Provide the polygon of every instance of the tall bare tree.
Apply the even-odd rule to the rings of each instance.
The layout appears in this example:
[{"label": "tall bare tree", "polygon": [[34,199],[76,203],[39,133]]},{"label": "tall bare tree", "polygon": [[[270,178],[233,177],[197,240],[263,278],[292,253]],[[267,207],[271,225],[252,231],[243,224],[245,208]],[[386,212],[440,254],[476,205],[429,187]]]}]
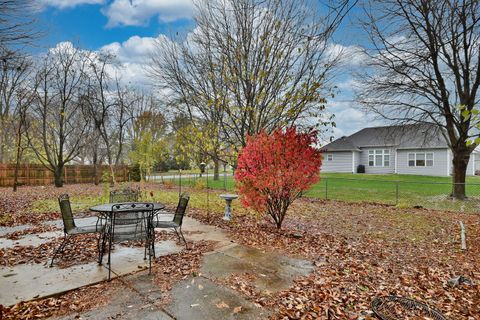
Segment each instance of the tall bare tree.
[{"label": "tall bare tree", "polygon": [[[150,73],[160,92],[167,92],[165,98],[179,112],[189,116],[192,123],[219,129],[209,138],[220,147],[220,141],[227,142],[227,148],[237,150],[246,144],[246,136],[265,130],[270,132],[277,127],[310,123],[312,117],[320,116],[325,107],[329,76],[337,59],[327,53],[328,41],[338,22],[339,15],[316,16],[309,1],[277,0],[219,0],[211,1],[201,0],[196,2],[196,13],[194,17],[197,27],[183,42],[173,42],[163,39],[158,41],[156,51],[152,58]],[[212,158],[218,156],[218,148],[213,148]]]},{"label": "tall bare tree", "polygon": [[0,159],[0,163],[11,162],[15,162],[15,171],[14,176],[13,191],[17,191],[18,179],[18,171],[25,145],[22,140],[26,129],[26,112],[32,100],[31,79],[32,64],[31,58],[18,54],[3,58],[0,63]]},{"label": "tall bare tree", "polygon": [[4,163],[13,160],[13,156],[14,152],[8,152],[7,147],[14,145],[15,135],[18,117],[21,113],[18,112],[22,107],[25,101],[26,92],[25,88],[27,84],[31,70],[31,63],[30,59],[24,56],[16,55],[11,55],[0,60],[0,163]]},{"label": "tall bare tree", "polygon": [[97,185],[99,181],[98,172],[98,155],[100,146],[104,146],[107,160],[110,170],[112,183],[115,183],[115,173],[114,166],[118,160],[114,160],[114,147],[116,143],[115,137],[118,136],[118,130],[122,128],[114,123],[114,114],[118,108],[124,108],[123,104],[119,103],[118,90],[119,82],[113,80],[113,76],[111,71],[114,67],[114,57],[108,54],[99,53],[92,54],[89,67],[89,83],[85,102],[87,106],[87,112],[93,123],[93,135],[98,140],[94,143],[93,154],[93,164],[95,168],[95,182]]},{"label": "tall bare tree", "polygon": [[29,128],[27,118],[28,110],[31,105],[33,101],[32,87],[22,87],[16,92],[17,105],[15,113],[16,122],[15,139],[15,166],[13,187],[13,191],[16,192],[18,186],[19,170],[22,159],[24,152],[28,147],[28,143],[25,143],[24,138]]},{"label": "tall bare tree", "polygon": [[39,161],[48,169],[54,173],[56,187],[62,187],[64,182],[63,177],[65,164],[74,159],[79,153],[86,141],[85,135],[89,126],[89,119],[85,113],[85,103],[83,98],[86,91],[87,69],[89,62],[88,53],[67,43],[62,43],[49,51],[39,64],[35,78],[36,85],[34,102],[29,110],[31,121],[27,136],[30,146],[35,153]]},{"label": "tall bare tree", "polygon": [[452,195],[460,200],[465,197],[465,180],[467,165],[476,144],[468,144],[469,140],[479,137],[479,132],[476,128],[477,121],[467,115],[478,107],[478,88],[480,84],[480,66],[479,62],[480,50],[480,2],[472,0],[372,0],[367,10],[368,20],[363,23],[371,39],[372,49],[365,52],[369,55],[368,69],[360,78],[365,85],[359,93],[359,100],[372,111],[389,120],[402,123],[423,123],[434,124],[439,134],[443,134],[453,154],[453,180]]}]

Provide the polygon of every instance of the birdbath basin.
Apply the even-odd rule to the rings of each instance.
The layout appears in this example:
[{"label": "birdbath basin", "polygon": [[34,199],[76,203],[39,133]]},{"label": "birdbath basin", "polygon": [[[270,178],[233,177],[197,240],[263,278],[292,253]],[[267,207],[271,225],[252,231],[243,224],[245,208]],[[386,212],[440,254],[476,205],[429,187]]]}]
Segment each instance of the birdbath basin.
[{"label": "birdbath basin", "polygon": [[231,204],[233,200],[238,198],[238,195],[234,194],[221,194],[220,197],[226,201],[226,205],[224,215],[223,220],[230,221],[232,217],[232,215]]}]

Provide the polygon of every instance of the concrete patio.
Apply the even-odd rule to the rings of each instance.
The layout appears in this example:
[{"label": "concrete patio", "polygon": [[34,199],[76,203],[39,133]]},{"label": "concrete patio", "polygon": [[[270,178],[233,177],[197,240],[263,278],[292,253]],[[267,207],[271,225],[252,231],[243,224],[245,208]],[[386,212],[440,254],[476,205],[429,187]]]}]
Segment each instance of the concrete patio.
[{"label": "concrete patio", "polygon": [[[268,316],[268,311],[243,298],[240,294],[221,284],[217,281],[236,274],[250,273],[256,275],[253,285],[259,292],[275,292],[288,288],[296,277],[308,274],[312,269],[311,262],[290,258],[274,252],[263,252],[259,250],[242,246],[231,241],[222,229],[203,224],[191,218],[186,218],[183,223],[188,241],[210,240],[216,243],[213,251],[204,255],[198,276],[189,278],[177,283],[171,292],[172,300],[167,306],[158,306],[158,301],[163,293],[156,287],[147,271],[148,261],[143,261],[143,248],[135,248],[118,246],[112,255],[113,278],[121,276],[121,283],[107,306],[81,314],[74,313],[61,319],[69,319],[78,318],[93,319],[114,317],[124,319],[262,319]],[[50,268],[42,264],[22,264],[11,267],[1,267],[0,272],[0,304],[8,306],[24,301],[55,295],[107,280],[108,269],[93,262],[62,269],[55,267]],[[39,245],[63,234],[61,232],[47,232],[42,234],[26,236],[14,241],[1,238],[0,247],[6,248],[16,245]],[[185,249],[169,240],[156,243],[156,252],[158,257],[180,252]],[[78,225],[86,225],[92,222],[94,218],[78,219]],[[1,228],[0,237],[12,231],[11,228]],[[62,225],[60,221],[50,222]]]}]

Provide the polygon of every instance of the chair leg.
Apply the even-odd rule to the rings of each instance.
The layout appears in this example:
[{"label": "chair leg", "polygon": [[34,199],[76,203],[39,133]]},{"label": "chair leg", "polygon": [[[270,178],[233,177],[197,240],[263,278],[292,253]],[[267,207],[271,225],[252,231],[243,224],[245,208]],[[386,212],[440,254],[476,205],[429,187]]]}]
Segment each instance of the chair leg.
[{"label": "chair leg", "polygon": [[113,232],[111,232],[111,234],[109,236],[109,240],[108,257],[108,271],[109,269],[108,278],[109,282],[111,279],[111,254],[113,239]]},{"label": "chair leg", "polygon": [[156,257],[155,248],[155,231],[156,230],[152,229],[151,240],[151,246],[152,254],[154,258]]},{"label": "chair leg", "polygon": [[[102,266],[103,258],[105,251],[106,235],[106,231],[105,231],[101,233],[99,239],[99,251],[98,264]],[[101,240],[101,244],[100,242]]]},{"label": "chair leg", "polygon": [[147,246],[151,246],[150,245],[149,241],[145,240],[144,249],[144,260],[146,260],[147,248]]},{"label": "chair leg", "polygon": [[[185,245],[185,248],[188,249],[188,245],[186,240],[181,229],[181,225],[178,229],[179,229],[179,234],[181,235],[181,239],[182,238]],[[176,228],[175,231],[177,231]],[[178,231],[177,234],[178,236]]]},{"label": "chair leg", "polygon": [[154,239],[155,238],[152,238],[151,234],[149,234],[149,238],[147,239],[148,245],[149,263],[149,274],[151,274],[152,262],[152,246]]},{"label": "chair leg", "polygon": [[64,250],[65,247],[69,239],[68,235],[66,233],[64,236],[64,239],[60,245],[55,251],[51,261],[50,266],[51,267],[53,266],[54,260],[58,253]]},{"label": "chair leg", "polygon": [[177,229],[178,228],[173,228],[178,238],[179,242],[183,241],[182,240],[182,239]]}]

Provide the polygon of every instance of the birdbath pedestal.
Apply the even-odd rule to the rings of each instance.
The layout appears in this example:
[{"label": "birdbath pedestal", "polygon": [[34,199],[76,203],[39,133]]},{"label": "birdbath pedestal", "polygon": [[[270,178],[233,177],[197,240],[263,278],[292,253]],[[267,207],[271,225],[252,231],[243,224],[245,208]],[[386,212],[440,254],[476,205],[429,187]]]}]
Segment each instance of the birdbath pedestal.
[{"label": "birdbath pedestal", "polygon": [[226,205],[224,215],[223,220],[230,221],[232,217],[232,215],[231,204],[233,200],[238,198],[238,195],[234,194],[221,194],[220,197],[226,201]]}]

